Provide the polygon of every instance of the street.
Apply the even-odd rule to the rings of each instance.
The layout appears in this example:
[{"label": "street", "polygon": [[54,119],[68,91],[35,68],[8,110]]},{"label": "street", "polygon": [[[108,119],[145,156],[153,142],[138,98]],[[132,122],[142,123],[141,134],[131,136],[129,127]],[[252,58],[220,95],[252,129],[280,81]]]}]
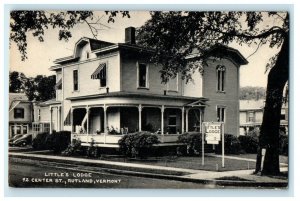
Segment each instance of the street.
[{"label": "street", "polygon": [[77,188],[169,188],[188,189],[215,188],[215,185],[209,185],[189,182],[185,182],[162,179],[157,179],[135,176],[121,175],[108,172],[104,169],[100,168],[91,167],[76,165],[52,163],[39,163],[39,160],[32,163],[24,162],[12,159],[9,160],[9,183],[11,187],[54,187]]}]

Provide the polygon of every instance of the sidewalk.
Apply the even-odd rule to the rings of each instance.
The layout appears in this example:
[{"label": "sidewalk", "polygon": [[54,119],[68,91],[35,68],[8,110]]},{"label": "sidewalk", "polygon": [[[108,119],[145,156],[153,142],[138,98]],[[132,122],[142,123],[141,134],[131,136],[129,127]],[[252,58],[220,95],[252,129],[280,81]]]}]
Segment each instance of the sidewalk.
[{"label": "sidewalk", "polygon": [[[168,167],[153,165],[138,164],[134,163],[118,162],[90,159],[70,157],[55,156],[49,155],[44,155],[36,153],[26,153],[10,152],[9,154],[10,158],[30,159],[44,161],[66,163],[64,164],[88,165],[101,168],[106,168],[115,173],[119,174],[123,174],[156,178],[177,180],[184,181],[189,181],[203,183],[210,183],[216,185],[242,186],[249,187],[265,186],[266,187],[287,187],[287,180],[282,178],[277,178],[262,176],[253,175],[254,170],[243,170],[220,172],[188,169],[182,168]],[[234,157],[238,160],[245,160],[245,158]],[[287,171],[287,167],[283,167],[282,171]]]}]

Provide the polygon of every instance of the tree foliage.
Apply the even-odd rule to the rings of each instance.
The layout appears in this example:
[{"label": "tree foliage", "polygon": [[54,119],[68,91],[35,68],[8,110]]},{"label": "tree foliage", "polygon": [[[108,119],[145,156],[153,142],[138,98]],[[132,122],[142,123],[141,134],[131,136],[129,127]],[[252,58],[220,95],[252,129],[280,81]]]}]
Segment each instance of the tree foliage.
[{"label": "tree foliage", "polygon": [[262,87],[257,87],[248,86],[244,87],[241,87],[240,90],[240,100],[254,100],[265,99],[266,93],[266,88]]},{"label": "tree foliage", "polygon": [[[87,24],[94,38],[96,38],[98,34],[99,29],[96,25],[101,24],[99,18],[94,20],[94,16],[92,11],[62,11],[58,12],[38,11],[31,11],[17,10],[10,13],[11,18],[10,27],[10,41],[13,41],[17,45],[19,52],[20,50],[22,60],[27,59],[27,49],[28,43],[27,38],[27,34],[31,32],[34,37],[37,37],[40,42],[44,41],[45,30],[50,29],[50,28],[59,30],[58,39],[68,41],[68,39],[72,37],[72,30],[75,25],[83,23]],[[123,17],[130,17],[129,12],[127,11],[107,11],[105,12],[108,17],[108,22],[114,22],[114,18],[120,13]]]},{"label": "tree foliage", "polygon": [[[264,148],[267,149],[262,174],[279,174],[279,149],[278,145],[279,137],[280,113],[282,102],[282,95],[284,86],[288,80],[289,58],[289,17],[287,12],[151,12],[151,19],[146,22],[138,31],[138,43],[150,47],[154,50],[153,62],[162,64],[161,74],[163,83],[171,77],[175,77],[177,73],[181,74],[183,79],[190,80],[192,75],[196,70],[203,71],[203,66],[208,55],[207,51],[214,46],[219,44],[228,45],[235,43],[240,45],[257,46],[257,49],[263,45],[267,45],[271,48],[275,47],[280,48],[279,53],[271,58],[268,67],[269,71],[264,114],[259,142],[260,149]],[[195,57],[188,59],[192,54]]]},{"label": "tree foliage", "polygon": [[38,75],[35,77],[27,77],[22,73],[15,71],[11,72],[10,71],[9,82],[9,92],[12,93],[25,93],[29,100],[44,101],[49,100],[53,98],[55,98],[55,92],[56,76],[54,75],[50,76]]}]

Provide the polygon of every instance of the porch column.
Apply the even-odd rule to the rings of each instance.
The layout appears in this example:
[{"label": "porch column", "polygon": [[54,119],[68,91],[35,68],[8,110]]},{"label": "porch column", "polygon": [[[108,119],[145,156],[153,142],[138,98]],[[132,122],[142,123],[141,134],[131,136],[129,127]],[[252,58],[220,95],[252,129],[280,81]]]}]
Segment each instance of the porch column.
[{"label": "porch column", "polygon": [[73,110],[74,110],[71,106],[70,115],[70,120],[71,128],[71,132],[72,134],[74,130],[73,127]]},{"label": "porch column", "polygon": [[162,105],[161,110],[161,134],[164,135],[164,108],[165,110],[164,105]]},{"label": "porch column", "polygon": [[103,111],[104,109],[104,118],[103,116],[104,120],[104,133],[106,134],[108,132],[107,129],[107,112],[106,114],[107,110],[107,108],[104,104]]},{"label": "porch column", "polygon": [[138,107],[139,115],[139,132],[143,131],[142,130],[142,106],[140,103]]},{"label": "porch column", "polygon": [[183,135],[184,131],[184,107],[182,107],[182,118],[181,116],[182,124],[182,130],[181,132]]},{"label": "porch column", "polygon": [[52,128],[53,130],[52,125],[52,114],[53,110],[51,106],[50,107],[50,132],[48,133],[52,134]]},{"label": "porch column", "polygon": [[189,124],[188,120],[189,108],[187,108],[186,111],[186,120],[185,118],[186,122],[186,132],[190,131],[188,129],[188,122]]},{"label": "porch column", "polygon": [[58,106],[58,127],[59,129],[57,130],[61,131],[62,130],[61,127],[62,129],[61,116],[61,106]]},{"label": "porch column", "polygon": [[89,132],[89,119],[90,107],[86,107],[87,121],[87,130],[86,131],[88,136]]}]

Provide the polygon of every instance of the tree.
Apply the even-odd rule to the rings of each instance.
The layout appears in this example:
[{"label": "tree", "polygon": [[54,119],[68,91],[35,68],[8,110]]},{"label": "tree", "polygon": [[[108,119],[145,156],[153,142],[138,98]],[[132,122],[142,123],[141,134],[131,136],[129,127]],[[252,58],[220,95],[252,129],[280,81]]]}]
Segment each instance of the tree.
[{"label": "tree", "polygon": [[244,87],[241,87],[240,90],[240,100],[252,100],[265,99],[265,96],[266,88],[262,87],[257,87],[248,86]]},{"label": "tree", "polygon": [[26,78],[24,74],[16,71],[12,71],[14,72],[10,72],[9,77],[9,92],[12,93],[18,93],[23,92],[24,88],[24,82]]},{"label": "tree", "polygon": [[25,93],[27,96],[29,100],[42,101],[46,101],[55,98],[55,93],[56,77],[55,75],[49,76],[37,75],[36,77],[32,78],[28,78],[25,83]]},{"label": "tree", "polygon": [[[94,21],[93,12],[91,11],[67,11],[63,12],[31,11],[12,11],[10,14],[11,18],[10,27],[10,41],[15,42],[21,54],[22,61],[23,60],[27,59],[27,34],[31,32],[34,37],[37,37],[40,42],[44,41],[44,37],[45,30],[50,28],[59,30],[58,39],[68,41],[68,39],[72,37],[72,33],[71,31],[74,26],[81,23],[85,23],[89,28],[92,34],[96,40],[98,33],[98,31],[102,29],[98,26],[105,26],[100,22],[101,18],[95,19]],[[105,13],[108,17],[107,22],[114,22],[117,15],[120,14],[124,17],[130,18],[129,11],[105,11]]]},{"label": "tree", "polygon": [[[179,71],[182,75],[182,79],[190,80],[193,72],[197,70],[203,70],[209,49],[216,45],[221,44],[227,45],[233,42],[242,45],[257,45],[257,49],[263,45],[267,45],[271,48],[277,47],[280,48],[279,53],[271,58],[270,63],[267,67],[269,71],[264,113],[259,142],[260,149],[266,148],[266,153],[263,167],[262,174],[274,175],[279,174],[279,154],[278,150],[280,117],[280,113],[282,102],[282,95],[284,86],[288,80],[289,60],[289,18],[288,13],[284,12],[151,12],[151,19],[146,22],[138,31],[138,43],[153,48],[154,54],[151,61],[162,64],[161,76],[163,82],[167,81],[170,77],[175,77]],[[196,49],[200,56],[193,60],[186,59],[189,55],[195,52]]]}]

